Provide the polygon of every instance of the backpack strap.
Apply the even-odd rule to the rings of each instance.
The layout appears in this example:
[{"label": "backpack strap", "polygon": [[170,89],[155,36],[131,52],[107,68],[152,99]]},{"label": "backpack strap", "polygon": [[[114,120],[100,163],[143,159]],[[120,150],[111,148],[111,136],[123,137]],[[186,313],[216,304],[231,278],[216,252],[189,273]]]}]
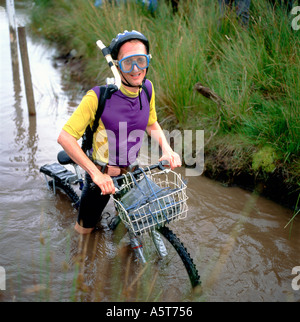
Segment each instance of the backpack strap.
[{"label": "backpack strap", "polygon": [[[96,113],[95,118],[92,129],[92,132],[95,133],[99,125],[99,121],[104,110],[105,106],[106,100],[111,98],[112,94],[118,90],[117,86],[113,84],[108,84],[110,85],[103,85],[99,87],[99,86],[93,88],[98,98],[98,107]],[[100,89],[98,92],[97,88],[101,88]]]},{"label": "backpack strap", "polygon": [[92,128],[88,125],[82,138],[82,150],[86,153],[92,149],[93,134],[95,133],[99,125],[99,121],[103,112],[105,107],[106,99],[109,99],[114,92],[118,90],[118,89],[115,85],[111,84],[107,86],[105,86],[107,85],[97,86],[92,89],[96,94],[98,98],[98,105],[95,116],[95,118]]},{"label": "backpack strap", "polygon": [[[97,95],[98,99],[98,106],[96,111],[95,118],[92,128],[92,133],[95,133],[99,125],[99,121],[104,110],[106,101],[106,86],[104,85],[100,86],[96,86],[100,89],[96,92],[95,88],[93,88],[93,89]],[[97,93],[98,91],[98,95]]]},{"label": "backpack strap", "polygon": [[152,95],[152,85],[150,81],[146,79],[145,80],[142,84],[142,88],[145,92],[147,96],[149,103],[150,103]]}]

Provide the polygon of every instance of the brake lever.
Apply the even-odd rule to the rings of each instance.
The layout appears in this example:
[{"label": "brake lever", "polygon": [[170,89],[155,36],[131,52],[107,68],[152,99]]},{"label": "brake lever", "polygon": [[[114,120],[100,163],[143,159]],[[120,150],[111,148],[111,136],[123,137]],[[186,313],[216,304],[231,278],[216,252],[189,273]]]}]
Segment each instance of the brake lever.
[{"label": "brake lever", "polygon": [[163,160],[159,162],[159,166],[158,164],[160,170],[167,170],[170,168],[166,167],[166,165],[170,166],[170,164],[168,160]]}]

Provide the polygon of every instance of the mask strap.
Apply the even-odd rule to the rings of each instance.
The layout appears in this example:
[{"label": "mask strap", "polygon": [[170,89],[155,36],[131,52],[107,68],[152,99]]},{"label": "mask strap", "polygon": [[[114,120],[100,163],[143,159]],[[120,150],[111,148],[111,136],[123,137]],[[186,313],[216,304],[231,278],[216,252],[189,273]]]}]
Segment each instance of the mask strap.
[{"label": "mask strap", "polygon": [[[138,87],[139,89],[138,93],[140,106],[140,110],[142,110],[142,102],[140,92],[141,87],[142,89],[142,85],[135,86],[131,85],[126,78],[122,72],[122,74],[123,76],[126,81],[126,84],[122,79],[122,84],[124,84],[126,86],[134,88]],[[145,82],[145,77],[142,82],[142,84]]]}]

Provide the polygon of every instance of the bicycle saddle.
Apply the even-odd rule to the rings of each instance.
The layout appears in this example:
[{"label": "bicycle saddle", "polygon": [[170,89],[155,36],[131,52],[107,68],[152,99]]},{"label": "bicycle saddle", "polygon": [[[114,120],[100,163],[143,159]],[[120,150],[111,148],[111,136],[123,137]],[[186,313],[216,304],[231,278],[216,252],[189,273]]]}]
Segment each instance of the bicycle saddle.
[{"label": "bicycle saddle", "polygon": [[64,150],[63,150],[59,152],[57,156],[58,162],[63,165],[72,164],[74,164],[75,163]]}]

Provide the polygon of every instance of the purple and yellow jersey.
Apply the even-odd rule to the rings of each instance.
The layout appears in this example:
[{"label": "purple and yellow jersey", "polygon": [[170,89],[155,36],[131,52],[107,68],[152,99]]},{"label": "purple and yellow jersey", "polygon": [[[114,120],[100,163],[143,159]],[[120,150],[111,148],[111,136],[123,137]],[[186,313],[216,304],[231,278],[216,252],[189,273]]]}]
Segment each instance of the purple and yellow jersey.
[{"label": "purple and yellow jersey", "polygon": [[[151,95],[150,105],[145,90],[140,89],[140,94],[129,91],[122,86],[121,89],[114,93],[111,98],[106,100],[105,108],[101,117],[98,128],[93,137],[93,150],[92,157],[94,161],[99,161],[115,165],[126,166],[134,162],[141,147],[145,131],[147,126],[151,125],[157,121],[155,106],[155,95],[152,83],[146,79],[146,86],[153,90],[149,91]],[[87,125],[92,126],[98,105],[98,98],[94,90],[90,90],[83,98],[78,107],[64,126],[63,129],[77,139],[80,139],[84,133]],[[142,104],[142,109],[139,108]]]}]

